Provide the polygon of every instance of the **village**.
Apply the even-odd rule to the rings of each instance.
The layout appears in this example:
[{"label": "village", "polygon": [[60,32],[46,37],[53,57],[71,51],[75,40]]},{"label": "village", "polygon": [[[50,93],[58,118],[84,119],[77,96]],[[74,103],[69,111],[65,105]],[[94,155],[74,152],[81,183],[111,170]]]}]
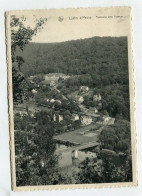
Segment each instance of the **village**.
[{"label": "village", "polygon": [[[39,22],[35,19],[35,27],[25,26],[25,18],[13,15],[10,21],[12,26],[11,37],[12,83],[12,89],[10,96],[12,95],[13,103],[10,102],[10,112],[13,108],[13,114],[9,116],[12,128],[12,138],[14,139],[12,151],[15,159],[14,177],[16,175],[16,186],[30,186],[72,184],[86,184],[118,182],[127,182],[132,181],[132,159],[131,136],[129,83],[128,60],[128,40],[126,36],[116,37],[112,37],[98,36],[90,37],[90,34],[79,38],[74,34],[67,40],[56,40],[48,42],[32,42],[32,38],[38,34],[38,25],[42,29],[42,23],[43,17],[39,18]],[[51,23],[49,20],[47,26]]]},{"label": "village", "polygon": [[[112,118],[108,115],[107,111],[104,115],[100,112],[102,108],[102,101],[101,103],[102,98],[100,94],[92,94],[92,90],[91,88],[90,90],[88,86],[80,86],[79,90],[69,94],[66,96],[59,90],[58,89],[58,84],[60,79],[66,80],[71,76],[60,73],[54,73],[52,74],[48,74],[44,75],[44,78],[40,83],[36,84],[35,80],[39,77],[37,76],[31,76],[27,79],[29,80],[31,84],[34,84],[34,88],[31,90],[32,96],[32,98],[27,102],[29,103],[18,104],[15,108],[14,112],[17,113],[19,112],[20,115],[28,115],[28,111],[32,117],[34,117],[34,113],[38,111],[44,110],[45,111],[54,111],[53,114],[53,121],[59,123],[64,120],[65,115],[63,115],[65,110],[70,110],[70,107],[66,108],[63,107],[63,104],[67,102],[68,106],[70,104],[75,104],[75,106],[70,113],[71,113],[71,119],[73,122],[78,121],[80,121],[82,127],[85,126],[92,124],[96,124],[109,125],[114,124],[116,118]],[[95,104],[96,102],[96,107],[91,107],[87,108],[84,104],[84,97],[88,96],[89,98],[90,94],[92,97]],[[46,87],[52,91],[54,91],[53,98],[52,95],[46,96],[46,92],[45,91],[45,96],[43,96],[44,92],[42,92],[42,96],[41,98],[40,95],[39,91],[40,87],[44,87],[46,91]],[[37,96],[40,100],[41,101],[37,101]]]},{"label": "village", "polygon": [[[78,166],[72,163],[76,162],[80,163],[81,160],[79,160],[81,156],[80,153],[87,149],[94,154],[95,152],[95,157],[100,151],[100,143],[98,142],[98,138],[102,130],[106,126],[113,125],[116,119],[110,117],[107,112],[104,114],[101,113],[102,105],[102,98],[100,94],[93,94],[91,89],[87,86],[80,86],[78,90],[71,93],[65,96],[58,88],[58,85],[60,80],[64,81],[70,77],[70,76],[58,73],[51,74],[47,74],[39,81],[39,76],[31,76],[27,79],[35,87],[31,90],[32,98],[28,102],[15,106],[14,112],[15,116],[20,115],[21,120],[28,116],[32,119],[34,119],[37,112],[44,111],[50,113],[52,121],[53,121],[56,128],[55,129],[54,141],[56,142],[57,146],[56,154],[62,154],[62,158],[66,153],[70,154],[69,158],[70,162],[65,165],[62,160],[60,167],[63,168],[70,166]],[[27,130],[27,132],[15,128],[15,133],[23,137],[26,142],[31,145],[36,145],[32,142],[32,138],[36,135],[32,130]],[[91,95],[93,97],[93,101],[96,103],[96,107],[91,107],[87,108],[84,104],[84,98]],[[52,92],[46,96],[46,91],[43,92],[43,89]],[[85,159],[86,154],[82,155]],[[44,166],[43,160],[42,165]]]}]

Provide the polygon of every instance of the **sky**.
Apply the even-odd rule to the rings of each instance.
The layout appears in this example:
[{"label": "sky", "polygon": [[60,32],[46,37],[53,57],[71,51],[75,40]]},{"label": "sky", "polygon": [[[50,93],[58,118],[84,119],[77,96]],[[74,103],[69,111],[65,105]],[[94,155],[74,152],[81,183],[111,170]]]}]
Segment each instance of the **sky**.
[{"label": "sky", "polygon": [[93,9],[75,9],[47,10],[41,11],[34,13],[36,12],[31,12],[27,11],[23,12],[17,13],[18,17],[19,17],[23,15],[27,18],[26,19],[25,25],[29,25],[30,27],[34,27],[35,25],[34,19],[36,18],[45,17],[47,18],[47,23],[42,27],[44,27],[41,31],[37,33],[37,35],[32,38],[32,42],[47,43],[57,42],[61,42],[70,40],[74,40],[88,38],[96,36],[127,36],[129,32],[129,23],[130,19],[128,11],[129,10],[125,11],[124,8],[117,9],[117,11],[114,9],[109,9],[105,10],[101,8],[97,9],[91,8]]}]

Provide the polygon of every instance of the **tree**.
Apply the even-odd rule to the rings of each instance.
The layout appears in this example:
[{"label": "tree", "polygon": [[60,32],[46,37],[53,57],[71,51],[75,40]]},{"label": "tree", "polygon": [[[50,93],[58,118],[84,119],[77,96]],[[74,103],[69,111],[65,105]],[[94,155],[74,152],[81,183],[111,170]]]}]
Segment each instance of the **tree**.
[{"label": "tree", "polygon": [[111,159],[103,159],[100,163],[95,160],[97,159],[91,159],[87,158],[85,161],[80,164],[80,171],[76,177],[77,179],[77,183],[81,184],[83,183],[87,184],[88,183],[105,183],[124,182],[131,182],[132,180],[132,161],[128,157],[124,163],[120,165],[116,165]]},{"label": "tree", "polygon": [[44,25],[47,20],[47,18],[43,18],[37,19],[35,20],[36,24],[34,28],[33,29],[28,26],[27,28],[24,23],[27,20],[24,17],[18,18],[14,15],[12,17],[11,15],[11,20],[10,24],[11,28],[11,52],[12,64],[13,64],[12,68],[13,86],[13,100],[16,102],[20,101],[21,103],[22,101],[22,96],[23,92],[22,83],[24,82],[25,78],[23,74],[21,72],[21,66],[23,65],[24,61],[23,57],[16,54],[16,52],[19,48],[22,52],[23,51],[25,47],[32,39],[33,35],[36,35],[38,31],[42,29],[43,27],[43,23]]},{"label": "tree", "polygon": [[99,140],[102,146],[102,148],[106,149],[113,150],[116,152],[122,152],[127,154],[131,154],[131,138],[130,123],[128,121],[124,120],[120,120],[115,123],[115,124],[110,126],[104,127],[99,137]]},{"label": "tree", "polygon": [[88,158],[86,158],[86,160],[81,163],[79,167],[81,168],[79,169],[81,169],[76,178],[77,178],[77,184],[84,184],[97,183],[101,183],[102,181],[103,180],[101,174],[100,176],[96,168],[96,161],[94,158],[92,161]]},{"label": "tree", "polygon": [[[29,126],[31,122],[29,117],[27,116],[28,119],[26,125],[24,122],[24,128],[23,126],[22,133],[24,135],[16,135],[16,145],[15,143],[16,149],[16,176],[17,186],[34,185],[38,185],[53,184],[58,182],[58,171],[55,166],[57,163],[57,155],[54,154],[56,147],[53,137],[54,133],[55,133],[54,122],[51,120],[50,113],[45,112],[41,111],[42,112],[37,112],[35,115],[35,120],[37,124],[35,127],[30,127],[33,129],[31,130]],[[22,140],[26,137],[27,139],[28,134],[29,132],[29,138],[28,142]],[[27,125],[29,128],[27,132],[26,130]]]}]

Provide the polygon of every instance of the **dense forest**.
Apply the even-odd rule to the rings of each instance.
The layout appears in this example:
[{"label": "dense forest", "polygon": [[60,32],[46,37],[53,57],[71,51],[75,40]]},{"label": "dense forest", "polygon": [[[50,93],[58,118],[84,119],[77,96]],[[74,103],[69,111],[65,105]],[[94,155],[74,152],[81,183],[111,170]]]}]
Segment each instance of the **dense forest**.
[{"label": "dense forest", "polygon": [[22,71],[26,76],[33,75],[40,73],[51,73],[55,72],[75,75],[86,74],[86,73],[91,74],[92,78],[96,80],[100,77],[100,80],[113,82],[113,80],[123,83],[127,83],[128,75],[127,71],[128,69],[127,43],[127,38],[125,37],[114,38],[110,37],[93,37],[95,38],[84,39],[80,40],[70,41],[59,43],[29,43],[22,52],[21,56],[23,56],[24,62]]}]

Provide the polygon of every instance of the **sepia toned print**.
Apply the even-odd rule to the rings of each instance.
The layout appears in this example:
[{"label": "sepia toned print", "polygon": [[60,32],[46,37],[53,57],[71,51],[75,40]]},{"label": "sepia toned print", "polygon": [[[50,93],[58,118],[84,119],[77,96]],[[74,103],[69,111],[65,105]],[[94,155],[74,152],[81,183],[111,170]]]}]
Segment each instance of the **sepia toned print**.
[{"label": "sepia toned print", "polygon": [[76,188],[128,186],[137,185],[136,172],[136,156],[134,112],[134,92],[132,54],[131,21],[131,9],[127,7],[118,7],[114,8],[91,8],[48,10],[24,11],[12,11],[6,13],[6,30],[8,73],[9,109],[11,158],[12,186],[12,190],[36,190],[53,189]]}]

